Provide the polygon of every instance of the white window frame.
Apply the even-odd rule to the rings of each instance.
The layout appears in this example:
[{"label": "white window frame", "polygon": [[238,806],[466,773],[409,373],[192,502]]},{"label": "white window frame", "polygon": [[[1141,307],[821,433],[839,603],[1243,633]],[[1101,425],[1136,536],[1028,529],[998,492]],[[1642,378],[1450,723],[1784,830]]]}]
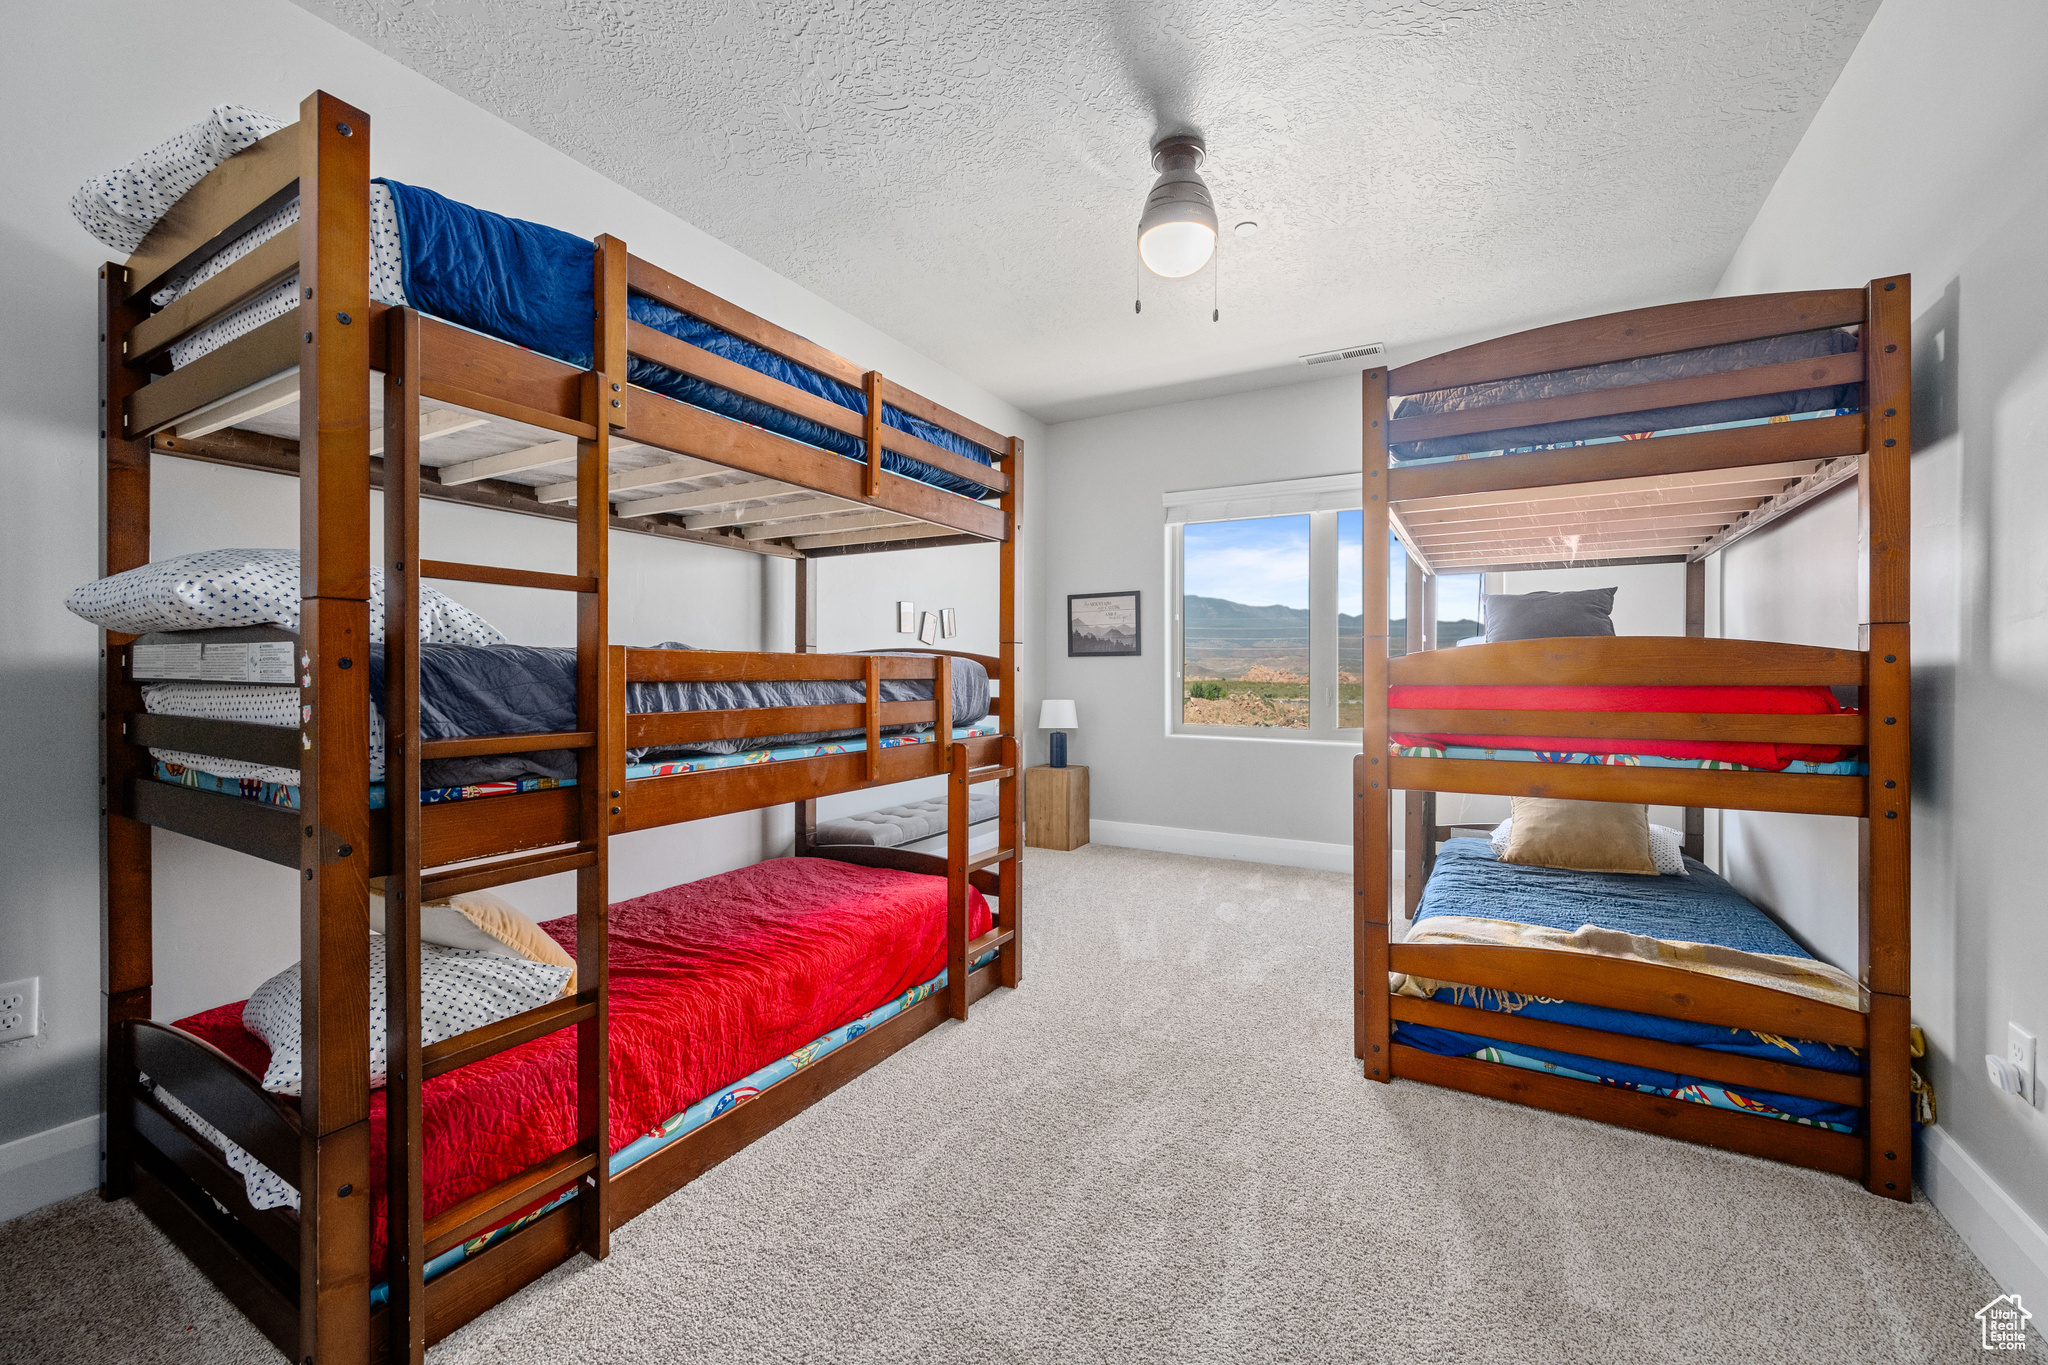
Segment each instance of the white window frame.
[{"label": "white window frame", "polygon": [[[1360,476],[1352,474],[1166,493],[1162,499],[1165,516],[1165,569],[1171,624],[1164,679],[1165,732],[1168,737],[1268,743],[1339,745],[1355,749],[1362,741],[1362,728],[1337,728],[1338,702],[1338,517],[1341,512],[1362,509]],[[1194,725],[1182,720],[1184,685],[1183,620],[1184,586],[1184,528],[1189,523],[1304,515],[1309,516],[1310,638],[1310,725],[1308,729]]]}]

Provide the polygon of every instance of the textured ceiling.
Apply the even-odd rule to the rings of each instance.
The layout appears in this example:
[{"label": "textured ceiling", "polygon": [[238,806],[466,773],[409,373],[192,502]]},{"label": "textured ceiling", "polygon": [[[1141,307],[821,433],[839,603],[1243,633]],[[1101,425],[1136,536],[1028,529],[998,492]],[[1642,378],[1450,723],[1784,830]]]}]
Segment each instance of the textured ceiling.
[{"label": "textured ceiling", "polygon": [[[1177,4],[842,0],[806,6],[743,0],[299,0],[306,7],[1036,415],[1054,420],[1200,392],[1303,378],[1296,354],[1366,340],[1412,355],[1439,341],[1709,291],[1877,5],[1876,0],[1208,0]],[[1220,245],[1222,323],[1210,322],[1211,271],[1181,281],[1145,280],[1145,312],[1133,315],[1134,237],[1155,133],[1199,130],[1212,149],[1207,174],[1225,225],[1255,218],[1261,231]]]}]

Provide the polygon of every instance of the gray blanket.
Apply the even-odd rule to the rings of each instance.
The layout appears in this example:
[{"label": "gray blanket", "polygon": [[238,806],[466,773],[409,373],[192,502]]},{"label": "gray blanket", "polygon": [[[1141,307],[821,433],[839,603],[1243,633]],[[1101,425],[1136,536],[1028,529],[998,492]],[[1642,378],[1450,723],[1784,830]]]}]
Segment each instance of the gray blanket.
[{"label": "gray blanket", "polygon": [[[574,730],[576,717],[575,650],[509,645],[478,647],[428,644],[421,649],[421,721],[424,740]],[[629,683],[628,711],[642,713],[831,705],[865,702],[865,685],[857,681],[758,681],[742,682]],[[431,788],[530,776],[574,777],[575,754],[558,751],[429,761],[422,764],[422,785]],[[859,736],[862,729],[707,741],[687,746],[629,749],[629,763],[688,755],[725,754]],[[989,691],[985,668],[971,660],[955,659],[952,671],[954,724],[968,725],[988,715]],[[882,695],[885,701],[930,701],[933,687],[930,681],[883,680]],[[371,704],[384,705],[384,663],[381,645],[371,648]],[[884,727],[885,735],[930,729],[925,725]],[[668,642],[656,648],[687,649],[691,646]]]}]

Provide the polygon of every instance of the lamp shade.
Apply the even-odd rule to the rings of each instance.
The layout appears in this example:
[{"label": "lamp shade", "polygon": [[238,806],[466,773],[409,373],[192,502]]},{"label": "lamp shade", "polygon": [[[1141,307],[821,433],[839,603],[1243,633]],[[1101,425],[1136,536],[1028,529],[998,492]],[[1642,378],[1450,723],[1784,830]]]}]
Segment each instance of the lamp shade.
[{"label": "lamp shade", "polygon": [[1078,729],[1075,703],[1071,700],[1042,700],[1039,728],[1053,730],[1069,730]]},{"label": "lamp shade", "polygon": [[1207,155],[1201,138],[1187,136],[1164,139],[1154,149],[1153,164],[1161,173],[1150,192],[1139,225],[1139,254],[1147,269],[1165,278],[1182,278],[1202,268],[1214,253],[1217,237],[1217,220],[1210,192],[1197,170]]}]

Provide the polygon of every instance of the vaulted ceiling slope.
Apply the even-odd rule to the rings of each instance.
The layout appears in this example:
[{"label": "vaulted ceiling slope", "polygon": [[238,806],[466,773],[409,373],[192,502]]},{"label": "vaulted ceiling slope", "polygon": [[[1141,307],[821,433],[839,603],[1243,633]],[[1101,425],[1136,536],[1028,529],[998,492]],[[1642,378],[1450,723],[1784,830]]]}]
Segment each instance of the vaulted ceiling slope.
[{"label": "vaulted ceiling slope", "polygon": [[[1384,341],[1412,357],[1443,341],[1708,292],[1875,10],[1878,0],[1201,0],[1189,2],[797,0],[299,0],[309,9],[1047,421],[1304,376],[1295,355],[1357,341]],[[1145,311],[1134,315],[1135,223],[1149,182],[1148,147],[1158,132],[1201,131],[1224,233],[1219,275],[1144,281]],[[1262,230],[1240,239],[1227,226],[1249,218]]]}]

